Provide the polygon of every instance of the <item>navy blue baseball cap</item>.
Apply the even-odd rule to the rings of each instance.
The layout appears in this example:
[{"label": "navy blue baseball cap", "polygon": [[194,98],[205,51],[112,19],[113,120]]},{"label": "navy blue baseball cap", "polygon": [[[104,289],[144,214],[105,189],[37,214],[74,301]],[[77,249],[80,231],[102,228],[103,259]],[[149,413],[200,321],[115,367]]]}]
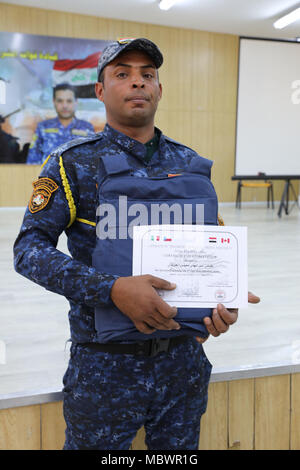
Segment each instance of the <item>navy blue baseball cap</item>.
[{"label": "navy blue baseball cap", "polygon": [[163,61],[163,56],[161,52],[157,46],[151,41],[145,38],[126,38],[110,43],[103,51],[98,62],[97,73],[98,80],[99,80],[101,73],[105,67],[107,65],[111,62],[121,53],[126,50],[139,50],[144,52],[150,56],[154,63],[157,69],[162,65]]}]

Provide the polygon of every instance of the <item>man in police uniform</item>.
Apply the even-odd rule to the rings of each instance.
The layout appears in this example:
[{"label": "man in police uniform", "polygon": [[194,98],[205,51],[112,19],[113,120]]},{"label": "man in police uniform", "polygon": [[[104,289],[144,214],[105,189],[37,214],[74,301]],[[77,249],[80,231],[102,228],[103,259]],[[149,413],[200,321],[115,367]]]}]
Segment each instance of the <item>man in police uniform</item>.
[{"label": "man in police uniform", "polygon": [[[92,267],[92,256],[96,240],[96,195],[101,156],[113,156],[121,154],[137,163],[136,175],[143,177],[185,171],[191,158],[197,155],[194,151],[166,137],[154,125],[155,112],[162,93],[157,71],[164,59],[156,45],[146,38],[114,42],[105,49],[99,61],[96,95],[106,105],[107,125],[102,133],[61,146],[49,157],[35,186],[15,247],[15,267],[18,272],[49,290],[64,295],[70,302],[71,355],[68,368],[64,377],[64,415],[67,427],[64,449],[128,449],[138,429],[144,425],[146,432],[146,443],[149,449],[198,449],[201,415],[206,411],[207,391],[211,368],[201,344],[206,339],[181,336],[170,339],[167,350],[155,354],[151,345],[155,341],[159,352],[159,341],[150,339],[152,331],[179,329],[181,325],[176,320],[177,311],[162,300],[155,289],[174,289],[167,281],[150,275],[119,277],[105,271],[99,272]],[[95,307],[115,305],[130,318],[139,331],[149,335],[149,340],[137,344],[124,342],[99,344],[95,330],[94,313]],[[216,336],[226,331],[237,319],[237,310],[228,310],[221,304],[204,321],[209,334]],[[67,235],[72,258],[56,250],[57,240],[64,229]],[[258,298],[250,295],[249,302],[258,302]]]},{"label": "man in police uniform", "polygon": [[84,120],[77,119],[75,116],[76,103],[77,103],[75,91],[69,84],[60,84],[55,87],[53,91],[53,103],[57,114],[56,118],[46,120],[39,123],[37,127],[31,144],[28,152],[27,161],[28,164],[39,164],[43,163],[47,156],[57,147],[62,144],[81,136],[83,137],[94,134],[94,128],[90,123]]}]

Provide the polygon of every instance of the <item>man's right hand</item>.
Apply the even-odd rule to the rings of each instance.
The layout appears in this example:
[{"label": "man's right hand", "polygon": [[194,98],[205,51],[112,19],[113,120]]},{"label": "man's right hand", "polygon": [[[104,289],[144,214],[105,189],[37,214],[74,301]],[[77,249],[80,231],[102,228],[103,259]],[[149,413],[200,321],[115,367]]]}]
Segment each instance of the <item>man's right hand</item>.
[{"label": "man's right hand", "polygon": [[147,334],[151,334],[156,330],[167,330],[180,329],[180,325],[172,319],[177,315],[177,308],[169,306],[159,295],[155,289],[161,289],[172,290],[177,286],[165,280],[151,275],[141,275],[139,276],[121,277],[116,280],[111,290],[111,298],[114,303],[119,309],[123,313],[130,318],[140,332]]}]

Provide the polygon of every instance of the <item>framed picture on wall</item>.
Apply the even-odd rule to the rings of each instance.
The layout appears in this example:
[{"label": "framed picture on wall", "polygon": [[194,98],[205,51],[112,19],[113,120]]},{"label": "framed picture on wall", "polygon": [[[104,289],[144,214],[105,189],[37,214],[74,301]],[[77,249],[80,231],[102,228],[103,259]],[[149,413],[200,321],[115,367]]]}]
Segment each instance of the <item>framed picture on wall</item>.
[{"label": "framed picture on wall", "polygon": [[[0,163],[32,163],[39,164],[43,162],[50,152],[65,140],[69,140],[101,131],[105,124],[105,107],[96,97],[94,91],[94,85],[97,80],[97,64],[102,51],[109,41],[45,36],[27,34],[0,32]],[[57,103],[57,95],[60,102],[74,99],[74,103],[69,104],[69,115],[66,109],[59,111]],[[34,156],[30,155],[31,150],[35,147],[39,138],[47,139],[47,145],[41,146]],[[55,94],[55,90],[67,90],[59,92]],[[65,119],[73,114],[73,119]],[[60,112],[63,117],[59,120]]]}]

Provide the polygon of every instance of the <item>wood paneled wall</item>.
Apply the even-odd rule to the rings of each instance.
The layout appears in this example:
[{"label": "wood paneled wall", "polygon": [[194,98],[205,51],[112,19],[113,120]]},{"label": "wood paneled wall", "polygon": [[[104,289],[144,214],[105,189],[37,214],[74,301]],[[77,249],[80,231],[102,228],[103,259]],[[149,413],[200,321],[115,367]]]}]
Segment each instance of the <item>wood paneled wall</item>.
[{"label": "wood paneled wall", "polygon": [[[210,383],[209,388],[208,408],[202,419],[200,440],[199,445],[199,450],[300,450],[300,374],[289,374],[252,379],[236,380],[228,382]],[[65,425],[61,402],[56,402],[45,404],[4,410],[0,410],[0,450],[59,450],[63,448]],[[132,450],[146,450],[144,439],[145,434],[143,427],[138,433],[132,444]]]},{"label": "wood paneled wall", "polygon": [[[239,40],[237,36],[153,25],[38,9],[11,5],[0,3],[0,31],[5,31],[57,36],[98,39],[115,39],[119,37],[147,37],[159,45],[164,55],[165,61],[160,72],[160,77],[163,87],[163,97],[160,103],[156,121],[157,126],[161,128],[165,134],[193,148],[202,155],[214,160],[213,179],[220,201],[231,201],[235,200],[236,184],[230,179],[234,171],[236,109]],[[19,206],[27,204],[32,188],[31,184],[39,170],[35,166],[29,169],[22,165],[14,165],[10,168],[0,165],[0,206]],[[266,200],[265,191],[254,189],[243,193],[243,200]],[[279,181],[275,186],[275,199],[279,200],[282,185]],[[24,181],[26,186],[25,195],[23,189]]]}]

